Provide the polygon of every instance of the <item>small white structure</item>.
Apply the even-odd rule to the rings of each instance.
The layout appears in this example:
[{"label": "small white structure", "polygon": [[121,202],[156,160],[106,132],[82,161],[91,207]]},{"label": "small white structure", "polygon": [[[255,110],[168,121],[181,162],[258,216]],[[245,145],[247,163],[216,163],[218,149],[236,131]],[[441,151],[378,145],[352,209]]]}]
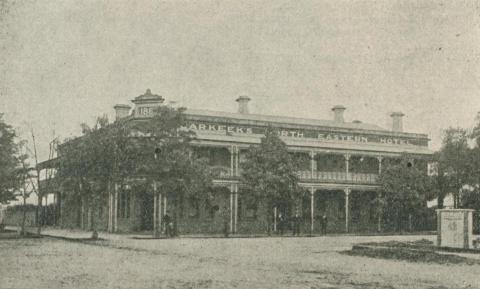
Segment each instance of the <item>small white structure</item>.
[{"label": "small white structure", "polygon": [[437,246],[442,247],[464,248],[468,249],[473,248],[472,225],[472,214],[474,210],[466,209],[439,209],[437,212]]},{"label": "small white structure", "polygon": [[[454,207],[454,200],[453,195],[454,194],[450,193],[446,195],[443,200],[443,208],[448,209],[453,209]],[[427,201],[427,208],[438,208],[438,198],[434,198],[434,199]]]}]

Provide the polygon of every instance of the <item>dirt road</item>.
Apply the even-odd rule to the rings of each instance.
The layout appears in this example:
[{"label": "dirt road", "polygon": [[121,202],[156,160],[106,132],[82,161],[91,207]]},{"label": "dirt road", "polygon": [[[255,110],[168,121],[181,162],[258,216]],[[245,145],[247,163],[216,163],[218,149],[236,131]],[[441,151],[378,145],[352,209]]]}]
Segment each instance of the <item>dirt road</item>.
[{"label": "dirt road", "polygon": [[0,269],[0,288],[271,288],[439,288],[480,288],[480,266],[427,264],[346,256],[338,252],[349,248],[353,243],[394,239],[399,240],[414,240],[422,238],[417,236],[393,237],[346,237],[297,238],[203,239],[139,240],[127,239],[100,242],[96,244],[86,244],[47,238],[0,241],[1,264]]}]

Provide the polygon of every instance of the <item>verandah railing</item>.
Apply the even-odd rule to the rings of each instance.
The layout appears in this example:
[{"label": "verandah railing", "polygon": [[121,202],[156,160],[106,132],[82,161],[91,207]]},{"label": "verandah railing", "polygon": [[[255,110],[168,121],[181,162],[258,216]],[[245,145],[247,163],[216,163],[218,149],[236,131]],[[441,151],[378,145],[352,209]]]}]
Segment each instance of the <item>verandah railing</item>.
[{"label": "verandah railing", "polygon": [[362,173],[355,173],[349,172],[348,174],[345,172],[318,171],[314,171],[312,176],[312,171],[301,171],[297,174],[299,174],[300,179],[305,180],[329,181],[336,182],[340,181],[358,183],[364,183],[373,184],[377,183],[378,178],[378,174]]},{"label": "verandah railing", "polygon": [[[324,171],[314,171],[312,176],[312,171],[299,171],[298,174],[299,178],[304,181],[310,180],[317,181],[340,182],[362,183],[369,184],[376,184],[378,180],[378,175],[369,173],[355,173],[351,172],[347,174],[346,172]],[[228,178],[232,177],[230,169],[225,167],[220,168],[216,167],[216,175],[221,178]],[[236,174],[236,177],[240,176],[241,170],[240,168]]]}]

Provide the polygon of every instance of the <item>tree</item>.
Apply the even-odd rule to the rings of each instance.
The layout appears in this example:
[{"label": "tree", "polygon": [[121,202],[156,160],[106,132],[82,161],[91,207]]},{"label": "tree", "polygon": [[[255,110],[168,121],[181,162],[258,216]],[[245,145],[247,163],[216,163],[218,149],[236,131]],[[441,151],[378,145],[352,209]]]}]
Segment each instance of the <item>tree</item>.
[{"label": "tree", "polygon": [[87,206],[90,211],[91,218],[92,238],[98,238],[96,220],[100,203],[107,199],[107,195],[111,188],[111,184],[116,182],[123,183],[124,178],[130,173],[134,172],[133,163],[136,156],[136,152],[129,144],[130,131],[127,122],[121,120],[111,124],[106,116],[97,118],[96,123],[91,127],[86,124],[82,124],[82,136],[78,138],[68,141],[59,147],[59,160],[57,178],[62,179],[62,185],[82,200],[82,205],[85,205],[84,201],[88,201]]},{"label": "tree", "polygon": [[384,205],[384,211],[388,221],[393,222],[396,231],[403,229],[402,223],[408,216],[409,230],[412,226],[411,222],[413,214],[425,208],[427,199],[427,195],[430,190],[430,184],[426,172],[422,171],[415,167],[411,157],[407,155],[403,155],[400,162],[391,164],[385,167],[379,177],[379,183],[381,187],[381,201],[378,203]]},{"label": "tree", "polygon": [[[290,203],[291,204],[300,191],[298,183],[299,179],[297,174],[299,165],[288,151],[285,143],[279,138],[278,133],[274,128],[268,127],[265,132],[265,136],[261,140],[260,144],[251,146],[247,152],[245,160],[241,165],[243,170],[241,178],[247,192],[254,201],[262,203],[269,212],[273,212],[274,207],[284,211]],[[269,216],[267,220],[269,231],[271,226],[271,219]],[[268,215],[273,213],[266,213]]]},{"label": "tree", "polygon": [[470,149],[468,161],[468,169],[470,173],[470,179],[468,183],[468,189],[463,191],[461,201],[462,207],[471,209],[480,210],[480,111],[475,118],[476,123],[469,137],[473,140],[473,148]]},{"label": "tree", "polygon": [[[20,165],[16,170],[15,176],[16,182],[18,185],[18,190],[16,191],[16,195],[23,199],[22,200],[23,205],[22,208],[23,212],[22,216],[21,229],[21,235],[24,236],[26,231],[25,232],[26,216],[27,206],[26,202],[29,197],[33,191],[30,185],[34,184],[32,180],[33,177],[32,172],[34,169],[30,167],[27,162],[28,156],[27,154],[21,154],[18,158]],[[23,142],[20,146],[24,146]]]},{"label": "tree", "polygon": [[3,118],[3,114],[0,114],[0,203],[7,203],[10,201],[15,199],[15,192],[21,185],[16,176],[19,164],[18,157],[18,144],[15,142],[16,134],[12,127],[4,122]]},{"label": "tree", "polygon": [[189,142],[195,134],[185,129],[185,118],[182,110],[163,106],[155,110],[152,118],[142,120],[120,119],[111,124],[106,117],[98,118],[93,128],[82,123],[83,136],[69,141],[59,147],[59,169],[56,176],[63,179],[64,186],[74,192],[78,197],[88,201],[91,214],[92,237],[97,237],[96,224],[96,217],[99,205],[107,198],[107,194],[112,188],[114,184],[124,184],[136,177],[146,179],[151,185],[154,181],[158,190],[164,193],[174,200],[176,217],[181,208],[178,204],[187,197],[199,197],[210,188],[212,178],[205,160],[196,158]]},{"label": "tree", "polygon": [[453,193],[454,201],[454,207],[458,208],[460,204],[460,192],[463,186],[471,181],[471,167],[468,165],[471,164],[470,153],[470,149],[468,143],[469,139],[467,131],[461,128],[450,128],[445,131],[441,149],[436,155],[438,173],[434,180],[438,192],[439,202],[443,204],[443,199],[447,193]]},{"label": "tree", "polygon": [[[33,128],[29,131],[31,132],[32,143],[33,147],[33,151],[29,150],[30,154],[33,158],[35,164],[31,171],[35,171],[35,175],[30,175],[29,179],[30,179],[31,184],[33,192],[37,195],[36,217],[37,229],[37,235],[41,235],[41,229],[44,222],[44,215],[42,207],[43,198],[47,192],[47,191],[42,190],[40,183],[40,179],[41,169],[39,165],[36,140]],[[35,179],[35,182],[32,180]]]},{"label": "tree", "polygon": [[477,148],[480,147],[480,112],[478,112],[475,118],[475,124],[470,135],[470,137],[474,139],[476,144],[475,145]]},{"label": "tree", "polygon": [[[186,128],[186,121],[183,108],[176,109],[166,106],[161,106],[156,109],[152,118],[144,122],[137,123],[134,129],[140,130],[145,137],[139,143],[139,155],[141,155],[140,166],[138,167],[137,174],[146,176],[150,183],[155,183],[157,190],[168,197],[174,203],[174,219],[178,220],[182,207],[181,205],[187,200],[197,200],[208,198],[212,191],[212,180],[213,176],[212,171],[209,167],[206,159],[200,158],[195,154],[192,148],[191,141],[195,138],[195,134]],[[175,227],[174,231],[178,233],[177,222],[174,222]],[[158,231],[153,233],[158,236]]]}]

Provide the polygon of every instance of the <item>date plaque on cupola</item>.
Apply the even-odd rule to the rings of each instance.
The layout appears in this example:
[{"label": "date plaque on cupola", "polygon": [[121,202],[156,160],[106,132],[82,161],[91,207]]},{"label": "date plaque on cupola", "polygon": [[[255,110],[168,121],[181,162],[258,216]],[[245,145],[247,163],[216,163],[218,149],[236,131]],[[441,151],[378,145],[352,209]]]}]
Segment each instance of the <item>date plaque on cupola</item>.
[{"label": "date plaque on cupola", "polygon": [[150,89],[147,89],[145,93],[137,97],[131,102],[135,104],[135,116],[138,117],[147,117],[152,115],[155,108],[161,105],[162,105],[165,100],[162,96],[154,94],[152,94]]}]

